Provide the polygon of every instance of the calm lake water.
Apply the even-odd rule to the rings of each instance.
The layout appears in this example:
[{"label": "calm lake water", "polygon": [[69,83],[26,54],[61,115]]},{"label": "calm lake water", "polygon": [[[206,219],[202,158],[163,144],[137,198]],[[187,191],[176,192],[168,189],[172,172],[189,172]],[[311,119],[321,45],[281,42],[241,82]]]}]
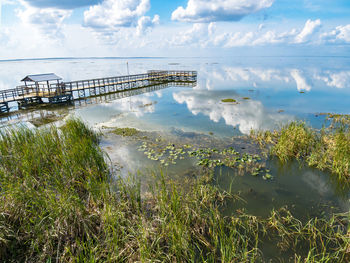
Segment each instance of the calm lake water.
[{"label": "calm lake water", "polygon": [[[102,97],[76,102],[72,105],[21,111],[1,116],[1,126],[23,124],[33,127],[63,119],[70,116],[77,116],[100,130],[105,127],[132,127],[148,132],[158,138],[162,136],[170,140],[213,144],[213,140],[225,144],[236,140],[237,136],[249,135],[251,129],[260,130],[274,129],[293,120],[304,120],[315,128],[321,128],[325,121],[323,113],[350,114],[350,57],[234,57],[229,58],[141,58],[119,59],[115,58],[97,59],[53,59],[14,61],[0,61],[0,90],[12,88],[20,84],[19,80],[29,74],[54,72],[66,81],[126,75],[128,61],[130,74],[144,73],[148,70],[198,70],[198,83],[193,87],[159,86],[156,91],[140,90],[139,94],[127,93]],[[349,192],[328,174],[302,165],[295,162],[283,166],[275,160],[268,160],[267,164],[274,179],[267,180],[249,175],[241,176],[231,169],[223,167],[214,169],[217,184],[223,188],[239,194],[247,202],[236,202],[228,206],[226,213],[243,208],[256,215],[266,216],[270,208],[278,208],[286,205],[299,215],[316,215],[334,212],[349,211]],[[124,175],[147,169],[156,170],[161,168],[159,162],[150,160],[138,149],[140,142],[108,134],[101,143],[111,157],[112,161],[119,164],[120,174]],[[182,180],[195,165],[194,160],[186,159],[166,168],[168,173]],[[223,103],[221,99],[233,98],[237,103]]]}]

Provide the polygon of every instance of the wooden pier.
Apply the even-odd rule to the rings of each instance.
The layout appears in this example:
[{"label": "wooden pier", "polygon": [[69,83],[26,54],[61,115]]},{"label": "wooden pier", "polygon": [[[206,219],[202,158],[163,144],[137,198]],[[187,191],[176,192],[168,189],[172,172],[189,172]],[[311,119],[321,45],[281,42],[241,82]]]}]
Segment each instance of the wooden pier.
[{"label": "wooden pier", "polygon": [[94,104],[107,103],[121,99],[157,91],[165,89],[176,86],[192,88],[196,86],[196,82],[170,82],[170,83],[154,85],[140,88],[127,90],[119,92],[105,94],[100,96],[88,97],[89,98],[75,100],[70,103],[66,105],[68,107],[61,107],[57,104],[48,104],[47,107],[42,108],[40,107],[33,107],[29,109],[20,111],[12,111],[5,114],[0,114],[0,130],[2,126],[7,126],[9,122],[15,123],[17,121],[25,122],[29,122],[36,126],[41,123],[48,123],[55,120],[62,119],[68,115],[69,111],[73,109],[86,107]]},{"label": "wooden pier", "polygon": [[9,112],[11,103],[17,103],[18,109],[37,104],[46,103],[53,104],[66,102],[98,96],[147,87],[161,84],[174,83],[174,85],[184,83],[195,83],[197,80],[197,71],[165,71],[153,70],[143,74],[122,76],[103,78],[84,80],[65,82],[61,82],[61,79],[54,74],[29,75],[23,79],[25,85],[18,86],[14,89],[4,90],[0,91],[0,113]]}]

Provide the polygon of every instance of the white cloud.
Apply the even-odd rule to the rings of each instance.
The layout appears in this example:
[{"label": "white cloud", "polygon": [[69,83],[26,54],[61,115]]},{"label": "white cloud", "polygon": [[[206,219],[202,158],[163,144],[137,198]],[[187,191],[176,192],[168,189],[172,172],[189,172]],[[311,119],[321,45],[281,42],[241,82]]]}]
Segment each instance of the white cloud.
[{"label": "white cloud", "polygon": [[211,46],[229,48],[237,47],[252,46],[259,46],[280,45],[284,44],[289,45],[300,45],[309,42],[313,44],[319,44],[315,40],[314,35],[315,37],[316,33],[321,25],[321,21],[318,19],[314,21],[307,20],[302,30],[298,30],[294,28],[286,31],[279,32],[275,30],[264,30],[266,26],[259,26],[258,30],[254,31],[246,31],[226,32],[218,34],[211,34],[207,40],[207,44],[203,46]]},{"label": "white cloud", "polygon": [[21,1],[22,5],[25,9],[18,10],[17,15],[25,25],[29,25],[39,29],[45,36],[52,38],[62,38],[63,35],[61,30],[63,26],[63,21],[71,15],[72,11],[70,10],[65,10],[54,8],[41,8],[33,7],[28,4],[24,1]]},{"label": "white cloud", "polygon": [[173,46],[193,46],[200,47],[204,48],[210,46],[221,46],[228,41],[227,40],[230,35],[226,33],[221,35],[217,35],[216,32],[217,28],[216,23],[213,22],[209,23],[194,23],[191,28],[183,30],[178,34],[175,34],[169,42]]},{"label": "white cloud", "polygon": [[154,27],[154,26],[159,24],[160,19],[159,15],[155,15],[152,20],[151,17],[147,16],[142,16],[138,21],[136,31],[137,31],[137,35],[141,35],[145,33],[148,29]]},{"label": "white cloud", "polygon": [[1,0],[0,3],[3,5],[16,5],[17,4],[17,0]]},{"label": "white cloud", "polygon": [[229,47],[244,46],[251,46],[253,42],[254,37],[254,33],[252,32],[243,33],[239,32],[236,32],[236,33],[232,35],[228,38],[226,43],[225,43],[224,47],[231,48]]},{"label": "white cloud", "polygon": [[243,1],[239,0],[189,0],[185,9],[181,6],[176,9],[172,14],[172,20],[176,20],[180,21],[200,23],[203,22],[226,21],[237,21],[248,15],[269,7],[273,4],[274,0],[247,0]]},{"label": "white cloud", "polygon": [[304,43],[310,40],[310,39],[314,34],[321,26],[321,23],[320,19],[315,20],[313,21],[309,19],[310,20],[307,20],[303,29],[295,38],[295,42],[298,43]]},{"label": "white cloud", "polygon": [[336,27],[337,34],[336,37],[337,39],[342,40],[346,42],[350,42],[350,24],[349,24],[345,26],[340,26]]},{"label": "white cloud", "polygon": [[71,9],[79,7],[87,6],[96,4],[101,1],[99,0],[23,0],[26,2],[30,5],[35,7],[42,8],[50,8],[67,9]]},{"label": "white cloud", "polygon": [[150,8],[150,4],[149,0],[104,0],[103,2],[97,5],[91,6],[88,10],[84,12],[84,22],[85,26],[90,27],[96,29],[104,29],[111,30],[115,29],[119,27],[128,27],[137,24],[138,19],[144,15]]},{"label": "white cloud", "polygon": [[252,45],[260,45],[273,44],[288,43],[292,43],[296,34],[296,30],[294,29],[293,29],[290,31],[279,33],[275,32],[277,31],[270,30],[260,36],[257,37],[252,43]]},{"label": "white cloud", "polygon": [[330,42],[334,43],[335,42],[346,43],[350,43],[350,24],[343,26],[337,26],[335,29],[328,33],[323,34],[322,37]]},{"label": "white cloud", "polygon": [[198,45],[203,47],[207,45],[209,39],[209,35],[213,34],[214,26],[211,22],[208,26],[208,24],[202,23],[195,23],[191,28],[183,33],[176,35],[170,40],[170,44],[174,45],[175,46],[186,46],[194,44],[194,45]]},{"label": "white cloud", "polygon": [[227,42],[230,37],[230,34],[229,33],[225,33],[220,35],[215,36],[212,38],[212,42],[214,46],[222,46]]},{"label": "white cloud", "polygon": [[0,33],[0,43],[2,47],[5,47],[10,41],[10,30],[7,28],[1,28]]},{"label": "white cloud", "polygon": [[233,34],[230,34],[224,47],[250,46],[257,46],[283,44],[303,44],[311,40],[315,34],[321,26],[321,22],[320,19],[314,20],[316,21],[307,20],[302,30],[298,31],[297,29],[293,28],[293,29],[281,32],[277,32],[276,30],[272,30],[264,31],[264,27],[259,26],[257,33],[252,31],[243,33],[244,32],[237,32]]},{"label": "white cloud", "polygon": [[271,29],[268,30],[267,26],[261,27],[257,30],[246,30],[232,29],[227,32],[227,23],[194,23],[190,29],[185,30],[183,29],[170,40],[170,44],[174,46],[188,46],[205,48],[208,47],[220,47],[229,49],[236,47],[271,46],[272,45],[301,45],[309,42],[312,44],[320,44],[316,41],[318,38],[316,32],[320,25],[320,20],[311,21],[309,20],[305,23],[304,27],[298,30],[294,28],[279,32],[275,30]]},{"label": "white cloud", "polygon": [[132,42],[138,41],[135,47],[145,46],[149,42],[144,39],[137,39],[149,30],[149,29],[159,24],[159,15],[156,15],[152,18],[145,15],[150,8],[150,0],[104,0],[101,3],[90,7],[87,11],[84,12],[84,26],[92,29],[93,33],[98,39],[102,40],[102,43],[112,45],[118,45],[125,41],[129,42],[131,47]]}]

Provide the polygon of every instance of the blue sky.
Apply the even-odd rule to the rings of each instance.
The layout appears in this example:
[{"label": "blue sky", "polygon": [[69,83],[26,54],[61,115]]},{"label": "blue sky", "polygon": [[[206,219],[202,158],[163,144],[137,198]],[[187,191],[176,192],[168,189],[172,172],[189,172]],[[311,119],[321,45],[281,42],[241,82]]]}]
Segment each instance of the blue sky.
[{"label": "blue sky", "polygon": [[45,57],[88,56],[220,56],[253,55],[348,55],[350,50],[350,0],[177,0],[167,1],[155,0],[0,0],[1,5],[0,28],[0,59]]}]

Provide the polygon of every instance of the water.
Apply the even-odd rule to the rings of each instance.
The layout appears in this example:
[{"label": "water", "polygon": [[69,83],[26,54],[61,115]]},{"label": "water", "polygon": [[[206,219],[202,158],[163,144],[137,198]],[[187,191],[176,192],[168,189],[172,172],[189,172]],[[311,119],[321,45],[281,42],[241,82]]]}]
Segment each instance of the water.
[{"label": "water", "polygon": [[[240,133],[247,134],[251,128],[258,129],[269,129],[274,128],[280,124],[298,118],[305,119],[315,126],[322,125],[323,119],[317,115],[322,112],[343,113],[349,113],[348,101],[343,98],[349,98],[350,92],[350,65],[349,58],[281,58],[275,57],[263,58],[239,58],[226,59],[222,58],[212,59],[203,58],[199,59],[188,58],[170,59],[59,59],[19,61],[6,61],[0,62],[0,89],[12,88],[20,84],[19,80],[28,74],[53,72],[62,77],[65,81],[123,75],[127,74],[126,62],[129,63],[130,74],[143,73],[151,69],[171,69],[198,70],[198,84],[194,89],[182,88],[172,88],[153,93],[96,106],[100,110],[106,107],[115,111],[128,112],[138,120],[148,118],[145,123],[169,128],[165,121],[176,124],[176,127],[194,131],[215,132],[219,135],[231,135],[236,132],[234,128]],[[224,98],[233,98],[240,102],[235,107],[219,102]],[[158,103],[149,107],[139,108],[141,104],[149,104],[151,100]],[[96,109],[86,109],[88,115]],[[80,114],[84,115],[84,110],[80,110]],[[250,99],[244,101],[245,96]]]},{"label": "water", "polygon": [[247,176],[236,176],[232,169],[222,168],[216,170],[216,183],[224,189],[233,193],[238,193],[243,200],[233,202],[224,210],[228,214],[238,210],[244,209],[249,213],[265,217],[269,216],[271,210],[286,207],[301,220],[306,220],[311,217],[323,215],[328,215],[335,212],[340,212],[349,211],[349,197],[348,190],[342,188],[340,184],[333,180],[328,174],[312,168],[301,166],[296,161],[292,162],[287,165],[281,166],[277,160],[270,162],[268,166],[275,177],[271,180],[262,180],[261,177]]},{"label": "water", "polygon": [[[89,100],[76,102],[72,105],[31,109],[2,116],[1,121],[2,125],[24,123],[29,127],[37,127],[58,121],[71,116],[78,116],[93,126],[100,129],[107,127],[132,127],[148,132],[147,136],[162,137],[173,141],[213,145],[213,140],[218,144],[238,141],[237,136],[249,135],[251,129],[271,130],[293,120],[301,119],[316,128],[321,128],[324,123],[324,116],[319,113],[332,113],[349,114],[350,82],[350,58],[340,57],[236,57],[232,58],[183,58],[75,59],[60,59],[9,61],[0,61],[0,89],[12,88],[20,84],[19,80],[29,74],[54,72],[66,81],[123,75],[127,74],[127,61],[129,65],[130,74],[144,73],[148,70],[198,70],[198,84],[194,87],[161,87],[157,90],[132,96],[125,94],[119,98],[112,96],[100,97]],[[246,202],[234,202],[225,209],[227,213],[243,208],[256,215],[267,216],[271,208],[278,208],[286,205],[300,216],[311,216],[334,212],[349,211],[349,191],[340,187],[337,182],[329,174],[294,163],[282,167],[278,162],[270,160],[268,164],[274,179],[265,181],[261,177],[239,176],[231,169],[225,168],[215,169],[215,176],[218,186],[239,194]],[[140,141],[109,135],[102,140],[102,145],[109,154],[114,163],[118,163],[122,176],[139,171],[162,169],[158,162],[149,160],[136,148],[140,146]],[[185,180],[187,175],[196,172],[195,161],[188,158],[166,168],[167,172],[180,180]],[[222,99],[234,99],[236,103],[224,103]]]}]

